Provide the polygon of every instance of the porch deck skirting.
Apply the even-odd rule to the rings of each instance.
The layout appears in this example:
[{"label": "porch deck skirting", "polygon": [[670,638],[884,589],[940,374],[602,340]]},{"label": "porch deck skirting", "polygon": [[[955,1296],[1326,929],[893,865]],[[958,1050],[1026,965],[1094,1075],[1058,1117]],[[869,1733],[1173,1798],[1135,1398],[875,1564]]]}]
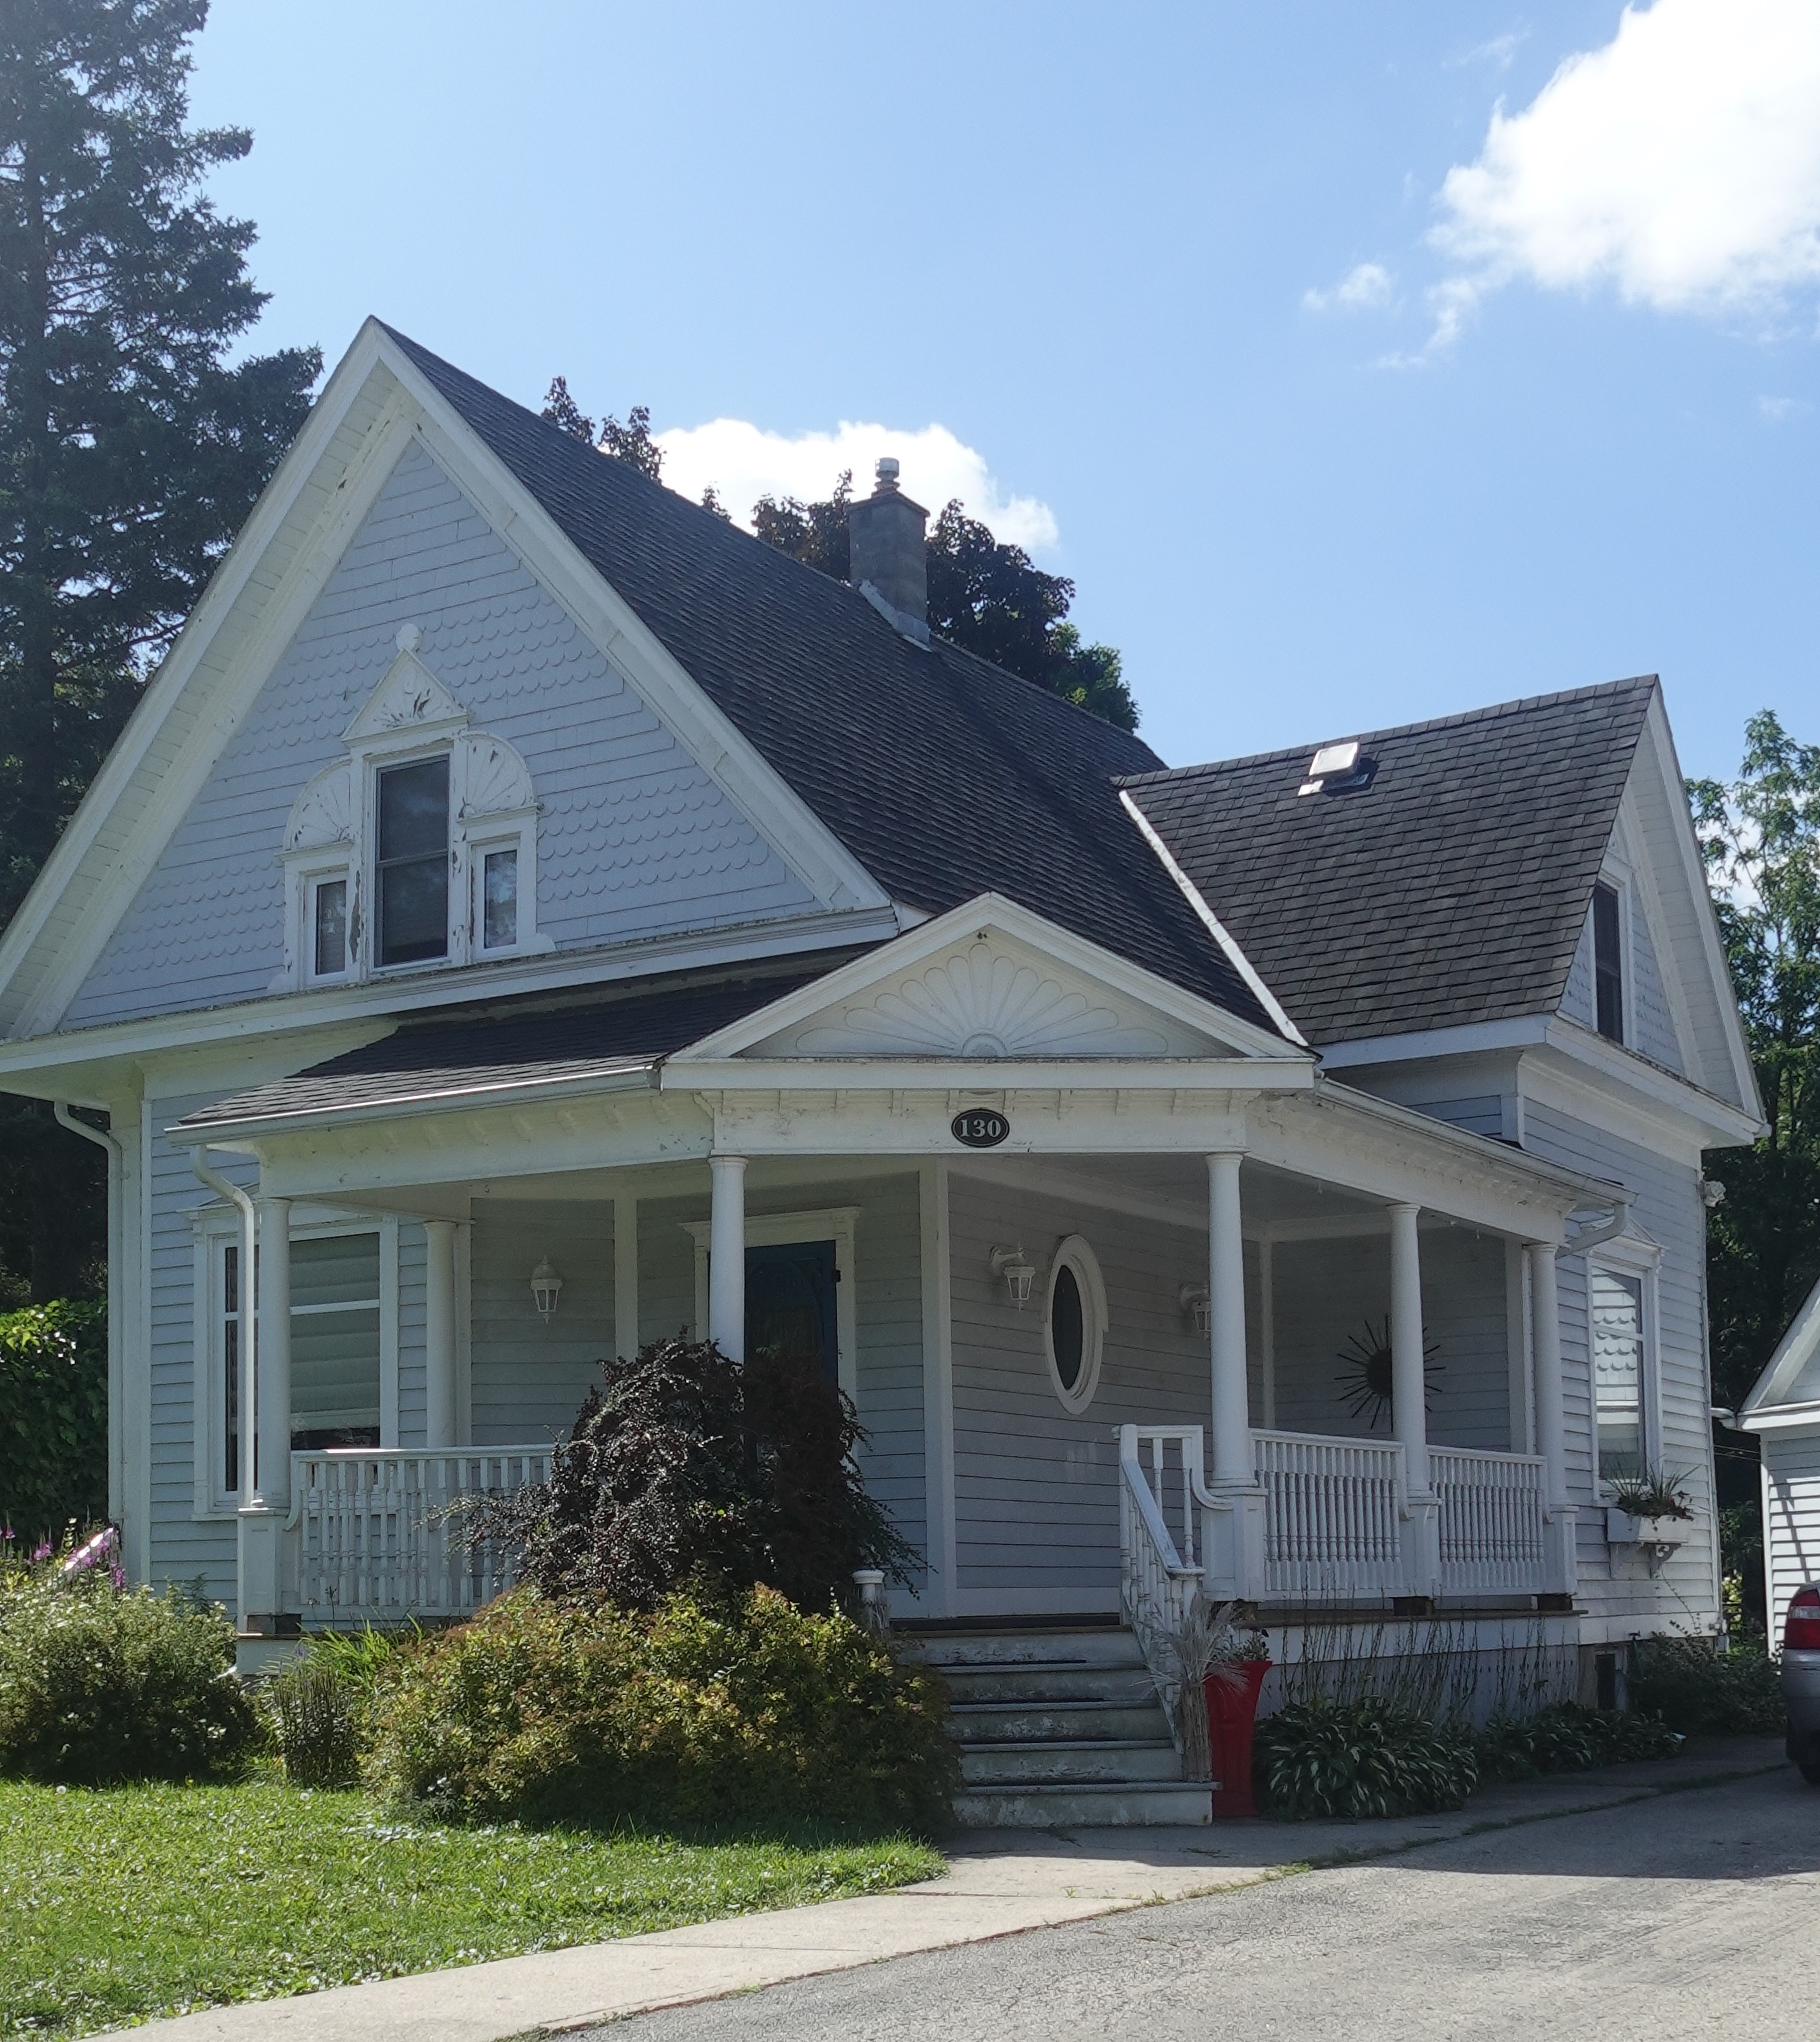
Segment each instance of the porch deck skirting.
[{"label": "porch deck skirting", "polygon": [[514,1585],[513,1558],[492,1541],[467,1538],[461,1520],[463,1504],[479,1497],[503,1495],[549,1478],[552,1450],[545,1445],[457,1448],[430,1451],[346,1449],[293,1453],[286,1569],[306,1621],[318,1626],[342,1621],[400,1621],[412,1616],[456,1617],[472,1612]]}]

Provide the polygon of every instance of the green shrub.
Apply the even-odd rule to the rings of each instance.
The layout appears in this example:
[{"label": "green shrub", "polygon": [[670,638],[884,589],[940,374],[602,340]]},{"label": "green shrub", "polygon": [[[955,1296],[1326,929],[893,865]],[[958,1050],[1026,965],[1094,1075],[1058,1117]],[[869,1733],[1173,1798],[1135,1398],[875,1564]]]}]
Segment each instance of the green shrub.
[{"label": "green shrub", "polygon": [[1321,1700],[1292,1704],[1257,1724],[1254,1780],[1260,1800],[1271,1813],[1293,1819],[1380,1817],[1458,1809],[1477,1787],[1478,1775],[1471,1734],[1376,1700],[1343,1703]]},{"label": "green shrub", "polygon": [[938,1681],[896,1667],[883,1644],[840,1614],[809,1615],[763,1588],[722,1604],[678,1594],[648,1616],[552,1601],[522,1589],[400,1660],[382,1681],[370,1780],[384,1791],[457,1819],[769,1826],[819,1822],[930,1830],[945,1820],[956,1774]]},{"label": "green shrub", "polygon": [[311,1639],[294,1658],[261,1683],[258,1692],[270,1747],[281,1761],[288,1782],[297,1787],[345,1788],[356,1784],[374,1739],[374,1693],[402,1652],[422,1642],[424,1635],[415,1623],[401,1631],[322,1634]]},{"label": "green shrub", "polygon": [[181,1780],[222,1776],[237,1769],[255,1743],[258,1727],[253,1707],[233,1671],[233,1633],[221,1612],[181,1597],[117,1587],[105,1568],[94,1568],[66,1581],[54,1557],[25,1574],[14,1574],[0,1598],[0,1773],[38,1780],[94,1785],[144,1779]]},{"label": "green shrub", "polygon": [[69,1522],[97,1523],[107,1510],[107,1345],[105,1306],[98,1303],[59,1302],[0,1315],[0,1526],[6,1539],[54,1538]]},{"label": "green shrub", "polygon": [[1747,1646],[1722,1654],[1710,1639],[1692,1637],[1657,1637],[1638,1642],[1629,1681],[1629,1696],[1635,1707],[1659,1715],[1672,1729],[1688,1734],[1780,1734],[1785,1727],[1786,1713],[1776,1665],[1761,1649]]},{"label": "green shrub", "polygon": [[1581,1770],[1613,1763],[1675,1756],[1681,1740],[1660,1717],[1635,1711],[1589,1709],[1573,1703],[1562,1703],[1524,1718],[1494,1717],[1474,1741],[1482,1780],[1517,1780],[1549,1773]]}]

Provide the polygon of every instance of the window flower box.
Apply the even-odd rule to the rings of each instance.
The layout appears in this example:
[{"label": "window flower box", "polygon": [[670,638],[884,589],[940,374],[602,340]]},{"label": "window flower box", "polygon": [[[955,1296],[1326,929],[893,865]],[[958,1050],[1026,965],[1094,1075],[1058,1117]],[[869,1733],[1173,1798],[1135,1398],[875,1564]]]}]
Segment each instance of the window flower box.
[{"label": "window flower box", "polygon": [[1671,1514],[1638,1516],[1618,1505],[1610,1505],[1606,1509],[1606,1536],[1608,1543],[1665,1548],[1678,1547],[1686,1539],[1690,1522],[1686,1517]]}]

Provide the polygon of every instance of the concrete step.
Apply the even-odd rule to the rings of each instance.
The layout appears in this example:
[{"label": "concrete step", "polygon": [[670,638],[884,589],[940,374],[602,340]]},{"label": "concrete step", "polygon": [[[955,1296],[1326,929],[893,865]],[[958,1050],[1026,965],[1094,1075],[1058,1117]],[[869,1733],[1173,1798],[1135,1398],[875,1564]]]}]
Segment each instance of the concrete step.
[{"label": "concrete step", "polygon": [[1077,1662],[1051,1660],[1003,1665],[954,1665],[939,1669],[956,1707],[985,1703],[1089,1700],[1135,1705],[1153,1699],[1155,1684],[1145,1666],[1097,1666]]},{"label": "concrete step", "polygon": [[1206,1825],[1211,1821],[1212,1782],[1027,1785],[1000,1788],[964,1788],[954,1803],[957,1820],[965,1826],[1033,1828]]},{"label": "concrete step", "polygon": [[1130,1738],[1149,1741],[1168,1734],[1167,1719],[1154,1697],[1145,1702],[1125,1704],[1088,1700],[1050,1702],[951,1704],[949,1722],[950,1734],[965,1747],[977,1743],[1046,1742]]},{"label": "concrete step", "polygon": [[1167,1741],[1121,1738],[1047,1744],[1022,1743],[965,1746],[962,1753],[962,1777],[969,1789],[1041,1784],[1180,1783],[1182,1763],[1172,1744]]},{"label": "concrete step", "polygon": [[1141,1667],[1144,1662],[1136,1638],[1130,1630],[1108,1626],[1104,1631],[1023,1631],[993,1633],[973,1631],[898,1633],[895,1646],[903,1658],[945,1672],[958,1668],[1061,1663],[1100,1667]]}]

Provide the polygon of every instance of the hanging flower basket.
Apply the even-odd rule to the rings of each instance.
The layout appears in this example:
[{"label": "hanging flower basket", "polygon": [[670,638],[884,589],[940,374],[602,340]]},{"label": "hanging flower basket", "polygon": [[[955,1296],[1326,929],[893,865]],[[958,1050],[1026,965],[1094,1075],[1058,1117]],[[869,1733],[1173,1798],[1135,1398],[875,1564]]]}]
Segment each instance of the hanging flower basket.
[{"label": "hanging flower basket", "polygon": [[1206,1672],[1203,1684],[1208,1721],[1212,1776],[1217,1784],[1213,1797],[1215,1820],[1254,1818],[1257,1813],[1252,1792],[1252,1751],[1255,1717],[1262,1684],[1273,1662],[1268,1659],[1247,1658],[1226,1662]]}]

